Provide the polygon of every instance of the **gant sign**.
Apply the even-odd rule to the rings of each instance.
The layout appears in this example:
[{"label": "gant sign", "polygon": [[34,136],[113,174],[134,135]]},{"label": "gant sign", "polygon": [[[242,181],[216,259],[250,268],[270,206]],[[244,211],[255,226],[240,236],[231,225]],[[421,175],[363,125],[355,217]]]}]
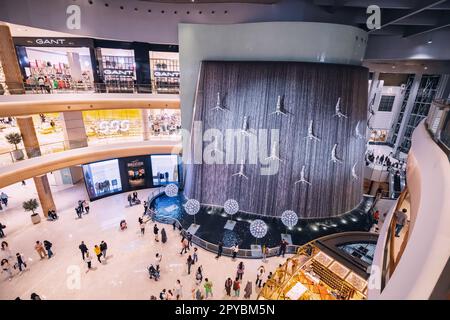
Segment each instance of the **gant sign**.
[{"label": "gant sign", "polygon": [[43,39],[39,38],[35,40],[36,44],[43,45],[63,45],[65,43],[66,39]]},{"label": "gant sign", "polygon": [[107,75],[125,76],[133,76],[134,74],[133,70],[126,70],[108,69],[104,69],[104,74]]}]

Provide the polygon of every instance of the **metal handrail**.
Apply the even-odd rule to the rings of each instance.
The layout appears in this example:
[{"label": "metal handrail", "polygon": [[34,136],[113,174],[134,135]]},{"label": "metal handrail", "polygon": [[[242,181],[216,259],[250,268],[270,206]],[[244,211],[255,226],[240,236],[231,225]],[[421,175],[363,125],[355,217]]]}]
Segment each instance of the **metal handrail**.
[{"label": "metal handrail", "polygon": [[[209,242],[197,236],[192,235],[192,242],[201,248],[211,252],[218,253],[218,245]],[[171,217],[165,217],[159,220],[155,217],[151,217],[151,221],[156,221],[160,223],[171,224],[175,223],[177,228],[181,227],[181,233],[186,235],[187,231],[182,225],[178,219]],[[238,258],[246,258],[259,259],[263,257],[261,252],[261,255],[255,256],[255,251],[250,249],[239,249],[239,250],[236,256]],[[292,254],[296,253],[301,246],[295,245],[287,245],[285,254]],[[151,195],[148,199],[148,207],[150,208],[156,198],[164,193],[157,189],[156,194]],[[268,248],[269,251],[266,257],[272,257],[278,255],[279,250],[279,246],[276,247]],[[231,248],[227,247],[223,247],[222,256],[232,256],[233,252]]]}]

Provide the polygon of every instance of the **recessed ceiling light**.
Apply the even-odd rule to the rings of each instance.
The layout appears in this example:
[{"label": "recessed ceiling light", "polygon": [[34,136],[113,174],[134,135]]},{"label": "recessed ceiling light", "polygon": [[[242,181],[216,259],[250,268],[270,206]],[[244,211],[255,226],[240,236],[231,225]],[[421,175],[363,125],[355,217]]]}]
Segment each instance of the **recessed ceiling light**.
[{"label": "recessed ceiling light", "polygon": [[425,65],[424,70],[427,70],[429,68],[426,66]]},{"label": "recessed ceiling light", "polygon": [[397,67],[394,65],[393,64],[392,69],[395,69]]},{"label": "recessed ceiling light", "polygon": [[432,44],[433,41],[431,39],[427,41],[428,44]]}]

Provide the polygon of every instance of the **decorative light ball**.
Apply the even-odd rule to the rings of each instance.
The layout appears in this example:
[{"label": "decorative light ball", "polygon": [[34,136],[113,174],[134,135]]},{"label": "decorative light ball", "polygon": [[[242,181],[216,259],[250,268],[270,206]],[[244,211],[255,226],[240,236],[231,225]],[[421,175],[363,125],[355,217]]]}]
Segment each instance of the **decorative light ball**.
[{"label": "decorative light ball", "polygon": [[262,238],[267,234],[268,228],[266,224],[263,220],[259,219],[255,219],[257,220],[253,220],[250,224],[250,233],[256,238]]},{"label": "decorative light ball", "polygon": [[185,210],[187,214],[192,215],[193,215],[197,214],[200,209],[200,203],[198,200],[194,199],[189,199],[184,205]]},{"label": "decorative light ball", "polygon": [[224,204],[224,209],[227,214],[232,215],[236,214],[239,210],[239,205],[237,201],[233,199],[228,199]]},{"label": "decorative light ball", "polygon": [[287,210],[282,213],[281,218],[282,223],[287,227],[290,228],[294,227],[298,222],[298,217],[296,213],[294,211],[290,210]]},{"label": "decorative light ball", "polygon": [[178,186],[175,184],[170,184],[165,187],[165,194],[170,197],[173,197],[177,196],[178,192]]}]

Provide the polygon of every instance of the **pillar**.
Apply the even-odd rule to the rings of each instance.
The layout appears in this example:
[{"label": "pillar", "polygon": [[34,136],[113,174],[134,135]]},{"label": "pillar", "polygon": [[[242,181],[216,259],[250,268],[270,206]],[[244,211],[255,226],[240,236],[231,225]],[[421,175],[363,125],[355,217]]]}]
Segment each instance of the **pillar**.
[{"label": "pillar", "polygon": [[70,69],[71,76],[74,81],[78,81],[82,80],[82,73],[79,54],[75,52],[68,52],[67,55],[68,60],[68,64]]},{"label": "pillar", "polygon": [[88,146],[86,131],[83,118],[82,111],[68,111],[64,112],[61,112],[60,115],[61,124],[63,129],[64,137],[64,144],[66,149],[73,149],[80,148]]},{"label": "pillar", "polygon": [[32,117],[30,116],[23,117],[18,117],[16,118],[18,126],[22,136],[23,142],[27,156],[30,158],[36,157],[41,155],[39,143],[36,133]]},{"label": "pillar", "polygon": [[48,175],[43,175],[34,177],[33,178],[38,195],[38,196],[44,216],[47,217],[48,215],[48,211],[51,210],[56,210],[49,183],[47,176]]},{"label": "pillar", "polygon": [[15,48],[9,27],[5,24],[0,24],[0,59],[2,66],[5,79],[6,90],[5,91],[11,94],[23,94],[25,93],[21,71],[18,62]]},{"label": "pillar", "polygon": [[145,141],[150,140],[151,132],[150,127],[150,123],[149,119],[150,113],[149,109],[141,109],[142,120],[143,136],[143,140]]}]

